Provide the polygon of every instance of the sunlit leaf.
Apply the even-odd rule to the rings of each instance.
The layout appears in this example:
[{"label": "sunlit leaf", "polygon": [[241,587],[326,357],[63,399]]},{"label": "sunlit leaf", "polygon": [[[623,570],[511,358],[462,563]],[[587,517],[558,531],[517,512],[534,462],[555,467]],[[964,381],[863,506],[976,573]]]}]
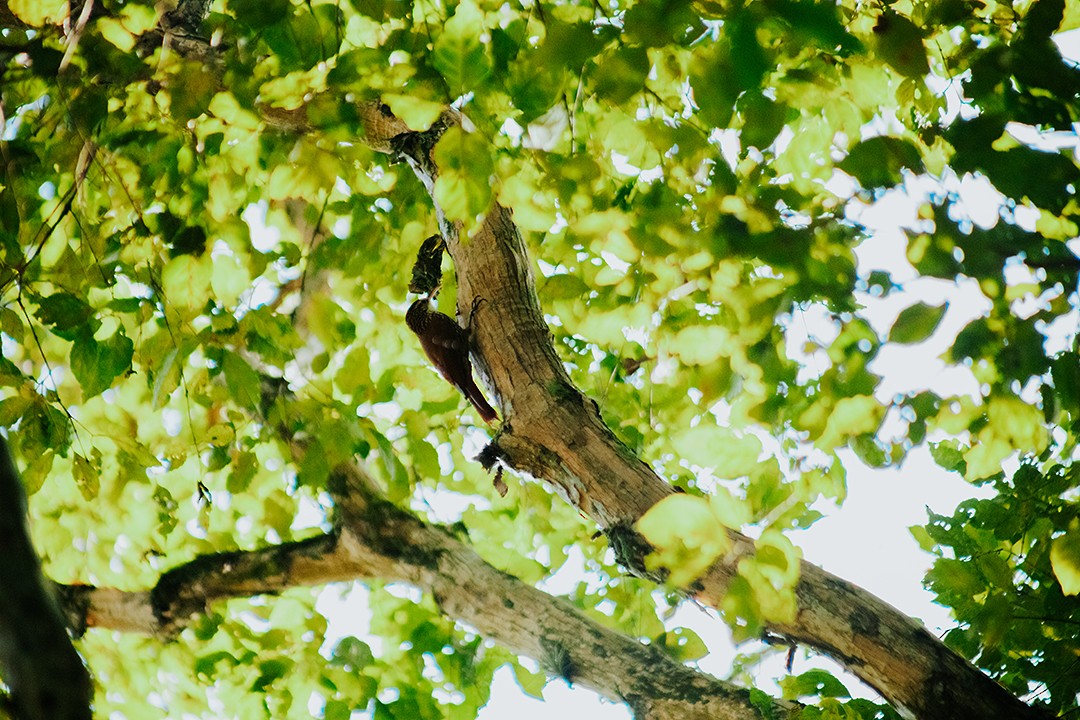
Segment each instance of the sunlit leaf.
[{"label": "sunlit leaf", "polygon": [[201,311],[210,296],[213,263],[208,255],[197,257],[190,255],[181,255],[170,260],[162,270],[161,283],[167,301],[184,316],[191,317]]},{"label": "sunlit leaf", "polygon": [[31,26],[37,27],[48,24],[58,23],[66,18],[68,14],[68,3],[64,0],[9,0],[8,6],[12,13],[21,20]]},{"label": "sunlit leaf", "polygon": [[706,499],[675,493],[655,505],[638,520],[637,527],[642,534],[658,551],[649,558],[653,566],[666,568],[669,572],[669,580],[676,587],[684,586],[700,576],[730,544],[726,530],[712,511]]},{"label": "sunlit leaf", "polygon": [[692,662],[700,659],[708,654],[708,649],[698,634],[687,628],[679,627],[671,631],[662,633],[654,640],[654,644],[662,648],[671,656],[680,662]]},{"label": "sunlit leaf", "polygon": [[464,221],[473,219],[488,210],[493,196],[490,178],[493,170],[489,146],[480,137],[454,126],[444,134],[434,149],[434,155],[442,170],[435,184],[435,196],[447,217]]},{"label": "sunlit leaf", "polygon": [[472,90],[486,78],[491,70],[491,61],[485,45],[480,40],[486,35],[482,11],[470,0],[465,0],[458,4],[452,17],[443,25],[441,33],[436,40],[432,57],[435,66],[443,76],[455,96]]},{"label": "sunlit leaf", "polygon": [[1067,533],[1055,539],[1051,546],[1050,555],[1053,571],[1061,586],[1063,592],[1067,595],[1080,595],[1080,526],[1074,521],[1073,525]]},{"label": "sunlit leaf", "polygon": [[525,668],[519,663],[513,663],[511,666],[513,670],[515,678],[522,690],[531,697],[539,699],[543,698],[543,689],[547,682],[547,674],[541,671],[533,672]]}]

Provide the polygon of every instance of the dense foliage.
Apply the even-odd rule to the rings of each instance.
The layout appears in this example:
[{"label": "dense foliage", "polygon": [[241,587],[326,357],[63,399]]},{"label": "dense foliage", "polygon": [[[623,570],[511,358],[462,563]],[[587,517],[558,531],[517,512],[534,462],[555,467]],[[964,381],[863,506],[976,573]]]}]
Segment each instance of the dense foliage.
[{"label": "dense foliage", "polygon": [[[472,458],[487,439],[466,402],[430,370],[403,321],[416,248],[439,227],[427,191],[409,169],[365,145],[356,102],[377,99],[417,131],[456,100],[475,131],[450,130],[433,152],[442,172],[435,194],[447,215],[471,228],[496,200],[511,209],[532,253],[541,303],[565,366],[621,441],[687,494],[678,498],[680,518],[705,509],[726,526],[745,529],[782,558],[749,563],[724,607],[738,637],[757,635],[764,620],[793,615],[790,530],[808,525],[845,492],[844,447],[873,467],[901,464],[911,449],[928,444],[937,463],[983,489],[950,516],[934,515],[914,535],[937,558],[926,584],[957,618],[945,642],[1019,695],[1062,713],[1076,708],[1080,691],[1080,523],[1078,302],[1076,122],[1080,122],[1080,70],[1060,56],[1055,35],[1080,27],[1080,5],[1061,1],[902,0],[892,3],[765,1],[462,2],[215,0],[198,30],[209,54],[184,53],[185,36],[158,31],[161,9],[148,0],[101,0],[81,23],[62,0],[6,0],[0,50],[3,133],[0,145],[0,414],[28,489],[35,540],[52,580],[137,590],[152,587],[161,571],[205,553],[257,547],[323,531],[331,521],[326,482],[334,466],[359,455],[378,472],[390,500],[459,529],[486,560],[533,585],[561,569],[576,546],[586,572],[571,601],[629,634],[667,642],[654,585],[621,574],[591,525],[541,485],[513,482],[504,498]],[[98,712],[145,718],[228,711],[244,717],[302,715],[313,691],[329,719],[376,700],[376,717],[468,717],[486,701],[491,673],[509,660],[533,693],[539,678],[440,613],[433,601],[373,584],[369,597],[374,648],[355,638],[319,652],[326,624],[309,589],[222,605],[174,643],[93,631],[78,643],[99,685]],[[883,346],[925,341],[949,312],[904,289],[917,277],[976,284],[987,309],[952,338],[945,362],[969,371],[975,391],[950,398],[922,389],[890,396],[872,366]],[[862,225],[866,206],[905,193],[916,208],[903,230],[907,262],[885,268],[859,258],[883,241]],[[690,581],[724,549],[713,532],[679,529],[661,512],[646,531]],[[865,307],[883,296],[908,298],[891,328],[871,320]],[[266,415],[263,376],[284,377],[294,395]],[[298,135],[267,119],[304,106],[312,131]],[[316,448],[295,464],[280,425]],[[448,263],[440,307],[453,316],[453,273]],[[704,649],[697,640],[670,645],[690,661]],[[807,317],[817,323],[805,347],[792,341]],[[963,194],[971,182],[988,189],[976,209]]]}]

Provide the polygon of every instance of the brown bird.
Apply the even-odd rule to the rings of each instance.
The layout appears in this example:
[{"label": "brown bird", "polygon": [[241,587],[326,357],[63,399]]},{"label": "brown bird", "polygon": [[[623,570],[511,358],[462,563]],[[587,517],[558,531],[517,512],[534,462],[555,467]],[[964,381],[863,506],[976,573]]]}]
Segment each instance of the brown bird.
[{"label": "brown bird", "polygon": [[491,424],[497,417],[497,413],[488,403],[473,379],[469,348],[468,334],[457,322],[445,314],[431,309],[429,297],[425,297],[413,302],[406,314],[406,325],[417,335],[428,358],[443,377],[465,395],[485,422]]}]

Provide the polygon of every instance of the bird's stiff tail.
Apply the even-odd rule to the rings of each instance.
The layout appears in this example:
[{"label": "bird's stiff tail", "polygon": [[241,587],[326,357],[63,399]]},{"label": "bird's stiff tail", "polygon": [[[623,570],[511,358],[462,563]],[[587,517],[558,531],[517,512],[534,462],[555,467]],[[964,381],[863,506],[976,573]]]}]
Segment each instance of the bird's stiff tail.
[{"label": "bird's stiff tail", "polygon": [[464,393],[486,424],[492,424],[498,417],[496,412],[487,401],[483,394],[475,382],[470,377],[470,382]]}]

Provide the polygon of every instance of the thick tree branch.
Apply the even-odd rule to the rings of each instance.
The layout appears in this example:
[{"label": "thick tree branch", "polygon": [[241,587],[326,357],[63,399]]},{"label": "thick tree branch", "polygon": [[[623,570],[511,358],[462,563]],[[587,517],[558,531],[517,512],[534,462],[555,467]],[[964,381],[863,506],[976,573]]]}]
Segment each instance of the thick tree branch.
[{"label": "thick tree branch", "polygon": [[742,720],[795,717],[797,706],[779,701],[751,701],[749,691],[731,686],[674,661],[663,652],[601,626],[563,600],[552,597],[494,568],[453,536],[376,496],[373,482],[358,464],[340,468],[333,480],[341,514],[341,531],[255,551],[223,553],[201,557],[165,573],[151,591],[124,592],[113,589],[74,586],[63,589],[68,613],[74,625],[145,633],[168,639],[216,601],[259,594],[275,594],[288,588],[372,578],[409,584],[431,594],[449,616],[470,625],[512,651],[545,662],[554,652],[572,681],[593,689],[610,700],[628,703],[637,717],[660,720],[671,718]]},{"label": "thick tree branch", "polygon": [[0,436],[0,554],[4,558],[0,565],[0,677],[10,690],[13,710],[18,720],[89,720],[91,714],[92,686],[86,669],[71,643],[52,585],[45,580],[27,528],[25,495],[4,438]]}]

